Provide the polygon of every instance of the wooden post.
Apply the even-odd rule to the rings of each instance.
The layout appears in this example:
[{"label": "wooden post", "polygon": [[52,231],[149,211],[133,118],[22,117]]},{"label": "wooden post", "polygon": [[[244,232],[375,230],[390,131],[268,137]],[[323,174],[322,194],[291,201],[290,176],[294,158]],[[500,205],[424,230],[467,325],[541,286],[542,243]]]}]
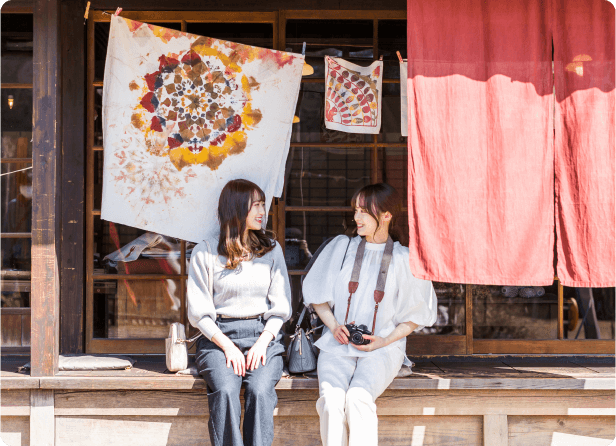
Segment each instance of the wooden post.
[{"label": "wooden post", "polygon": [[85,69],[84,65],[85,49],[82,2],[73,0],[65,1],[61,4],[61,53],[62,68],[61,91],[62,96],[61,135],[62,140],[61,163],[62,167],[61,190],[61,225],[60,310],[60,353],[82,353],[84,349],[83,325],[84,299],[84,236],[85,224],[84,220],[85,204],[84,182],[85,162],[85,124],[84,120],[85,100]]},{"label": "wooden post", "polygon": [[508,423],[506,414],[486,414],[483,418],[483,446],[508,446]]},{"label": "wooden post", "polygon": [[[60,253],[60,203],[61,191],[59,185],[61,164],[59,158],[61,143],[59,128],[60,124],[60,103],[59,10],[59,0],[36,0],[34,4],[33,99],[33,149],[32,249],[31,308],[32,319],[31,328],[31,376],[53,376],[58,368],[59,340],[59,297],[60,279],[59,275]],[[31,444],[45,444],[35,442]]]},{"label": "wooden post", "polygon": [[466,284],[465,303],[465,313],[466,347],[466,354],[471,356],[474,352],[473,324],[473,285],[469,284]]},{"label": "wooden post", "polygon": [[30,444],[40,446],[54,446],[55,442],[55,427],[54,404],[54,390],[32,389],[30,393]]},{"label": "wooden post", "polygon": [[557,311],[558,311],[557,318],[557,339],[564,339],[564,292],[562,284],[557,277],[555,279],[557,283],[558,292],[558,296]]}]

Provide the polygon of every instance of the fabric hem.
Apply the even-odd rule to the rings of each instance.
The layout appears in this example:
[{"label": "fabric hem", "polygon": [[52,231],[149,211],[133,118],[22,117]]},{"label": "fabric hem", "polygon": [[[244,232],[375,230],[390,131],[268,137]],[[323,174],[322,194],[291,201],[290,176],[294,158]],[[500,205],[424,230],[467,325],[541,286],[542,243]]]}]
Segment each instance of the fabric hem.
[{"label": "fabric hem", "polygon": [[480,285],[488,285],[499,286],[503,285],[507,286],[551,286],[555,279],[537,280],[526,281],[521,285],[519,281],[507,278],[503,279],[488,279],[476,280],[465,278],[434,277],[426,275],[413,274],[416,278],[424,280],[441,282]]}]

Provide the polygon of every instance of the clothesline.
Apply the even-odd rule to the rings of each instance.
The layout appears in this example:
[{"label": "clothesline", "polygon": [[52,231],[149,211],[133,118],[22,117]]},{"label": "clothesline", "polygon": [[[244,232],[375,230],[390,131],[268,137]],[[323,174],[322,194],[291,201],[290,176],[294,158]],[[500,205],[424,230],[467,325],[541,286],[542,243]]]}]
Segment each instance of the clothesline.
[{"label": "clothesline", "polygon": [[32,169],[32,166],[28,167],[23,169],[21,169],[14,171],[8,172],[0,174],[0,176],[3,176],[27,170]]}]

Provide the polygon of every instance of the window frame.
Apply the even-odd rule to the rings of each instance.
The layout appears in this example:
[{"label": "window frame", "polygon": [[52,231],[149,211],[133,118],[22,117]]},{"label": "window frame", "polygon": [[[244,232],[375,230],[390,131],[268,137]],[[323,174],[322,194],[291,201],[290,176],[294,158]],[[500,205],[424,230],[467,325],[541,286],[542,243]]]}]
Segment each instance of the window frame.
[{"label": "window frame", "polygon": [[[103,85],[103,81],[95,81],[94,29],[96,23],[109,22],[111,14],[101,11],[91,11],[87,24],[87,41],[86,180],[86,283],[85,352],[90,353],[164,353],[164,343],[162,339],[110,339],[93,337],[93,300],[94,282],[101,280],[151,280],[154,275],[134,274],[94,274],[94,216],[100,216],[100,209],[94,209],[94,162],[95,152],[102,151],[104,147],[94,145],[94,122],[95,90]],[[566,354],[570,353],[601,354],[614,353],[615,340],[564,340],[564,322],[563,287],[558,281],[558,299],[557,338],[547,340],[501,339],[473,339],[473,284],[465,284],[465,335],[431,335],[411,336],[407,337],[407,351],[414,356],[427,355],[516,354]],[[407,10],[281,10],[274,12],[225,11],[122,11],[122,17],[150,23],[181,23],[181,31],[186,31],[188,23],[267,23],[273,26],[273,49],[284,49],[286,45],[286,25],[288,20],[373,20],[373,59],[378,61],[378,36],[379,22],[390,20],[407,20]],[[285,195],[279,199],[274,199],[270,213],[272,220],[272,228],[279,236],[279,241],[284,251],[286,212],[316,212],[351,211],[351,207],[321,206],[286,206],[286,184]],[[378,135],[372,135],[372,141],[357,143],[311,143],[291,142],[290,147],[336,147],[369,148],[371,152],[371,183],[378,182],[381,177],[379,167],[379,150],[390,148],[408,148],[406,143],[378,142]],[[172,279],[181,281],[181,322],[187,326],[185,290],[186,274],[186,243],[182,241],[181,272],[176,275],[155,275],[155,279]],[[323,78],[304,78],[301,83],[325,82]],[[304,275],[302,270],[289,270],[289,276]],[[400,83],[400,79],[384,79],[383,83]]]},{"label": "window frame", "polygon": [[[21,346],[1,346],[2,354],[9,354],[30,353],[31,308],[32,302],[29,307],[4,307],[1,309],[2,317],[2,321],[1,325],[4,327],[8,325],[10,330],[11,323],[19,323],[21,335]],[[21,281],[26,279],[29,280],[28,284],[22,283],[31,294],[32,284],[32,271],[22,271],[9,273],[8,271],[0,271],[0,285],[3,289],[3,282],[8,279]],[[18,7],[6,5],[2,9],[2,14],[20,14],[33,16],[33,8],[27,7]],[[0,158],[0,164],[15,164],[21,166],[33,165],[32,157],[27,158]],[[0,239],[28,239],[32,240],[32,232],[19,232],[15,233],[0,233]],[[0,83],[0,89],[26,89],[33,90],[33,83]],[[3,339],[6,331],[3,329]]]}]

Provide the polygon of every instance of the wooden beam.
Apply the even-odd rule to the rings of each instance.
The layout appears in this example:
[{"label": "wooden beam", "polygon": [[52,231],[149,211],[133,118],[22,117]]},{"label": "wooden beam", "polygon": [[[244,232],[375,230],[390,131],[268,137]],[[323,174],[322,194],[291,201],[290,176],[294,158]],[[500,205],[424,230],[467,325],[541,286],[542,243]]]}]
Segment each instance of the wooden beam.
[{"label": "wooden beam", "polygon": [[[211,12],[216,10],[221,12],[234,11],[266,11],[291,10],[299,7],[308,8],[298,12],[302,13],[302,17],[310,13],[316,18],[341,19],[372,19],[374,13],[375,18],[404,20],[406,16],[406,2],[402,0],[383,0],[379,2],[343,0],[333,2],[329,0],[311,0],[307,2],[298,2],[290,0],[272,0],[265,2],[258,0],[229,0],[225,2],[203,2],[199,5]],[[180,11],[193,12],[197,4],[190,0],[176,0],[172,2],[165,0],[151,0],[147,2],[140,0],[123,0],[124,11],[134,11],[147,10],[144,12],[164,11],[175,12]],[[111,0],[93,0],[90,11],[102,9],[112,13],[119,4]],[[374,11],[375,4],[387,11]],[[327,16],[327,12],[333,13]]]},{"label": "wooden beam", "polygon": [[[60,201],[61,193],[60,180],[61,176],[60,163],[61,138],[59,130],[61,123],[60,113],[61,107],[60,89],[61,81],[60,75],[59,0],[36,0],[34,10],[33,75],[33,145],[32,254],[32,290],[31,297],[32,321],[31,352],[32,376],[53,376],[58,368],[59,340],[59,299],[60,279],[59,275],[60,253]],[[48,444],[45,442],[39,443],[35,442],[31,444]]]},{"label": "wooden beam", "polygon": [[[197,23],[201,22],[212,23],[272,23],[276,22],[277,12],[235,11],[131,11],[127,8],[121,12],[122,17],[133,20],[150,23],[162,22],[163,23],[180,23],[184,21],[188,23]],[[99,11],[91,10],[90,15],[90,19],[96,22],[110,22],[110,15]]]},{"label": "wooden beam", "polygon": [[55,427],[54,404],[54,390],[33,389],[30,393],[30,444],[40,446],[54,446],[55,442]]},{"label": "wooden beam", "polygon": [[84,291],[84,227],[85,198],[84,189],[85,155],[84,153],[85,141],[84,127],[85,93],[84,89],[85,77],[84,63],[85,51],[83,14],[81,1],[62,1],[61,10],[61,28],[62,92],[62,114],[61,118],[62,156],[61,250],[60,285],[60,352],[64,354],[69,353],[80,353],[84,352],[83,327]]},{"label": "wooden beam", "polygon": [[508,446],[508,429],[507,414],[490,414],[488,415],[484,415],[483,420],[483,446]]},{"label": "wooden beam", "polygon": [[473,346],[475,354],[522,354],[520,353],[532,354],[614,354],[615,346],[615,340],[512,340],[496,339],[492,340],[480,339],[474,339]]},{"label": "wooden beam", "polygon": [[86,76],[86,151],[86,211],[85,215],[86,223],[85,249],[86,255],[85,275],[86,277],[86,314],[85,347],[86,353],[91,353],[90,345],[93,335],[93,290],[94,224],[93,208],[94,196],[94,153],[92,149],[94,145],[94,118],[95,106],[94,102],[95,90],[92,84],[94,80],[95,60],[95,29],[93,20],[88,20],[86,34],[87,47]]},{"label": "wooden beam", "polygon": [[31,233],[2,233],[0,238],[5,239],[3,238],[12,239],[16,238],[23,239],[27,239],[32,237]]}]

